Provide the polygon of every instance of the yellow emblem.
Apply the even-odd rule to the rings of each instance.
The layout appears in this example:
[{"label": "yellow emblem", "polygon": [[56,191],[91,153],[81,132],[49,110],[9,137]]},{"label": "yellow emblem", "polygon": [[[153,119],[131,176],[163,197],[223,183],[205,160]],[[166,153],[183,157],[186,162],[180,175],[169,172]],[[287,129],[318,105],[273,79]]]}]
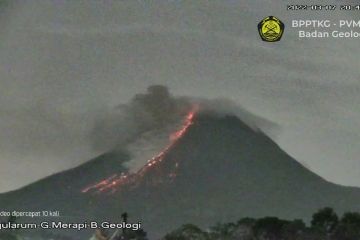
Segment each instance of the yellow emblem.
[{"label": "yellow emblem", "polygon": [[258,25],[258,29],[260,36],[263,41],[271,42],[275,42],[280,40],[283,34],[285,26],[279,19],[273,16],[271,16],[264,18]]}]

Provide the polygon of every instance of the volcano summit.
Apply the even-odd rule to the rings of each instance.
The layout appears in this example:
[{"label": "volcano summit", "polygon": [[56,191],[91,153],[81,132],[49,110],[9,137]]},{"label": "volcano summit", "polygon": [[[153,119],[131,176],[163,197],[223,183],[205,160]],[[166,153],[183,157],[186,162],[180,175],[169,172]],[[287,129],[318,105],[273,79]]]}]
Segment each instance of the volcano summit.
[{"label": "volcano summit", "polygon": [[122,212],[128,212],[135,221],[141,221],[144,228],[152,236],[158,237],[180,225],[189,222],[205,227],[218,222],[233,221],[242,217],[276,216],[289,219],[299,218],[308,219],[317,209],[327,206],[332,207],[339,212],[360,210],[360,188],[345,187],[330,183],[304,167],[281,149],[263,132],[248,126],[239,117],[229,114],[219,114],[213,111],[197,110],[188,114],[183,126],[166,148],[143,168],[134,174],[129,174],[122,164],[129,159],[128,153],[118,150],[110,151],[76,168],[46,178],[16,191],[0,195],[0,205],[9,210],[13,209],[31,211],[47,209],[59,210],[63,218],[83,220],[114,221],[119,220]]}]

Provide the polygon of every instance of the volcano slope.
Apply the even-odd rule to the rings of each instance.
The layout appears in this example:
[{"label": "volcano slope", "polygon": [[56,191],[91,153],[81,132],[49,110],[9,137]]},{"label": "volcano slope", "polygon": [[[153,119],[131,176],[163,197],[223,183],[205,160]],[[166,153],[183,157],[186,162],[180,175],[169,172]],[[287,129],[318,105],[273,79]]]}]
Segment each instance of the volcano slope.
[{"label": "volcano slope", "polygon": [[0,205],[5,209],[14,210],[58,210],[67,221],[102,220],[120,221],[121,212],[128,212],[132,222],[141,221],[144,229],[153,237],[158,237],[184,223],[192,223],[205,227],[219,222],[234,221],[242,217],[276,216],[289,219],[300,218],[308,220],[312,213],[325,206],[330,206],[340,213],[346,211],[360,211],[360,189],[340,186],[329,182],[318,176],[304,167],[278,147],[270,138],[260,131],[249,127],[237,117],[230,115],[219,115],[207,112],[203,112],[189,118],[188,122],[169,146],[137,173],[120,175],[126,170],[122,167],[128,156],[120,152],[107,153],[74,169],[51,176],[19,190],[0,195]]}]

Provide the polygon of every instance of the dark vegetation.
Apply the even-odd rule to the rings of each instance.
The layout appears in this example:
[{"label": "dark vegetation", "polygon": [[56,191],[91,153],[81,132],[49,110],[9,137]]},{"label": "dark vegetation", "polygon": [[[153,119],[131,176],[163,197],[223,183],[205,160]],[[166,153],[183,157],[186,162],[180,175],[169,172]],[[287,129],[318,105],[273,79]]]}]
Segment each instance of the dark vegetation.
[{"label": "dark vegetation", "polygon": [[[193,224],[185,224],[165,235],[161,240],[360,240],[360,213],[354,212],[348,212],[339,217],[332,208],[323,208],[313,214],[311,222],[308,226],[301,219],[289,220],[285,220],[274,217],[266,217],[257,219],[251,218],[242,218],[236,222],[224,223],[219,223],[205,230],[204,230]],[[137,231],[124,230],[122,231],[118,230],[118,234],[104,231],[99,228],[90,239],[95,240],[148,240],[146,232],[141,229]],[[23,238],[21,233],[16,230],[4,231],[0,232],[0,240],[31,239],[33,238]],[[38,239],[73,239],[71,238],[49,234],[47,236],[43,235]],[[8,222],[15,222],[16,219],[10,218]],[[126,220],[123,215],[123,219]]]},{"label": "dark vegetation", "polygon": [[249,218],[245,218],[233,223],[220,223],[206,230],[203,230],[196,226],[191,224],[186,224],[166,235],[162,240],[360,240],[360,214],[353,212],[345,213],[341,218],[330,208],[324,208],[313,214],[312,220],[309,227],[301,220],[283,220],[276,217],[266,217],[258,219]]}]

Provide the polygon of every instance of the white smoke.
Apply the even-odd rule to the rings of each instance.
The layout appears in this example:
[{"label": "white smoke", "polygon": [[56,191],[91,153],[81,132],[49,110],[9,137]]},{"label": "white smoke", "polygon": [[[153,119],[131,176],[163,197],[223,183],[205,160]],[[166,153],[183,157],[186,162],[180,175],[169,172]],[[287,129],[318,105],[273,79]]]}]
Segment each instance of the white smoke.
[{"label": "white smoke", "polygon": [[122,147],[125,145],[137,140],[142,135],[155,130],[161,130],[175,123],[178,123],[181,118],[188,110],[191,105],[187,99],[181,98],[176,98],[169,93],[166,87],[159,85],[149,86],[146,93],[135,95],[129,103],[120,105],[100,118],[97,122],[95,127],[92,133],[93,145],[95,149],[104,151],[116,147]]},{"label": "white smoke", "polygon": [[116,148],[128,151],[131,156],[131,160],[127,163],[127,167],[132,171],[136,171],[141,167],[150,159],[157,154],[168,144],[170,135],[181,127],[185,115],[191,110],[194,105],[198,105],[201,111],[207,111],[219,115],[233,115],[237,116],[246,124],[254,130],[260,130],[267,133],[270,133],[277,128],[275,124],[265,119],[254,115],[226,99],[217,99],[213,100],[185,97],[176,97],[170,94],[167,88],[161,85],[154,85],[149,87],[145,93],[135,95],[129,103],[121,105],[110,111],[97,121],[96,125],[92,132],[92,137],[93,147],[98,151],[108,151]]}]

